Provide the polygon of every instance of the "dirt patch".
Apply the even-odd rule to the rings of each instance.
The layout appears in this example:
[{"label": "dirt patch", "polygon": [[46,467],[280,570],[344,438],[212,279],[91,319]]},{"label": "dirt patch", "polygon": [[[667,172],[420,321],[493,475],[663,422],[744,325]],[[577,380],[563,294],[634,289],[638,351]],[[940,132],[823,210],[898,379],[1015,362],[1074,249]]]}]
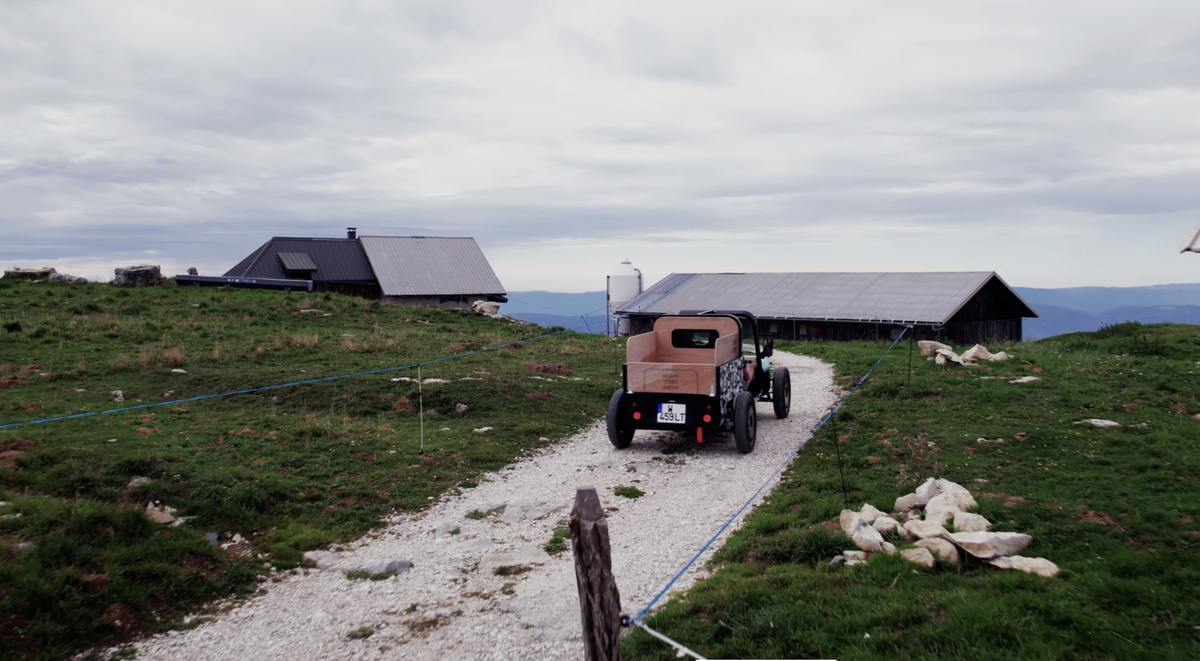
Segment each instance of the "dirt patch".
[{"label": "dirt patch", "polygon": [[116,628],[118,641],[122,642],[133,639],[143,633],[147,628],[137,610],[123,603],[112,603],[105,608],[100,620]]},{"label": "dirt patch", "polygon": [[25,411],[30,412],[34,412],[41,411],[40,406],[31,403],[23,402],[19,402],[19,406]]},{"label": "dirt patch", "polygon": [[1074,519],[1077,521],[1091,523],[1121,531],[1125,530],[1119,523],[1116,517],[1110,514],[1091,510],[1085,506],[1081,505],[1076,508],[1083,512]]},{"label": "dirt patch", "polygon": [[157,429],[153,427],[139,427],[135,429],[139,433],[146,435],[152,435],[157,433]]},{"label": "dirt patch", "polygon": [[553,365],[537,363],[530,361],[525,361],[521,365],[535,372],[565,376],[572,376],[573,372],[571,366],[564,362],[560,362]]},{"label": "dirt patch", "polygon": [[1004,501],[1003,505],[1007,507],[1014,507],[1026,503],[1026,499],[1024,497],[1006,494],[1002,492],[986,492],[979,495],[984,498],[999,499],[1003,499]]},{"label": "dirt patch", "polygon": [[18,376],[24,376],[32,372],[36,372],[41,367],[37,364],[27,364],[21,366],[18,370]]},{"label": "dirt patch", "polygon": [[20,385],[29,385],[29,381],[14,376],[9,377],[0,378],[0,388],[12,387]]},{"label": "dirt patch", "polygon": [[553,398],[554,397],[553,393],[545,392],[531,392],[529,393],[525,393],[526,397],[531,399],[545,401]]},{"label": "dirt patch", "polygon": [[484,347],[480,344],[468,341],[466,342],[455,342],[447,346],[447,352],[457,352],[469,350],[477,350]]},{"label": "dirt patch", "polygon": [[416,410],[415,405],[406,397],[399,397],[393,402],[392,407],[393,411],[412,412]]},{"label": "dirt patch", "polygon": [[379,455],[376,453],[356,452],[351,454],[352,458],[360,459],[368,461],[373,461],[377,460]]},{"label": "dirt patch", "polygon": [[19,440],[0,444],[0,467],[11,469],[16,469],[16,459],[28,456],[28,450],[34,443],[29,440]]}]

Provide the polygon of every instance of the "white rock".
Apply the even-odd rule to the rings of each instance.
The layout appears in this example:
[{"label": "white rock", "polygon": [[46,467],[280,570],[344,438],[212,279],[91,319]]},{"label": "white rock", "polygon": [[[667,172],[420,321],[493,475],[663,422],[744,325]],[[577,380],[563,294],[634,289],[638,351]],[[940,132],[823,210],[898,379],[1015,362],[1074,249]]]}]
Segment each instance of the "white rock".
[{"label": "white rock", "polygon": [[979,344],[975,344],[972,348],[965,351],[962,355],[963,359],[972,361],[979,360],[988,360],[992,359],[993,354],[985,347]]},{"label": "white rock", "polygon": [[473,429],[473,433],[485,433],[492,430],[494,428],[489,426],[482,427]]},{"label": "white rock", "polygon": [[918,539],[924,539],[932,537],[945,536],[948,532],[941,524],[931,521],[913,520],[905,523],[904,526],[905,530]]},{"label": "white rock", "polygon": [[921,340],[917,343],[920,350],[920,356],[934,356],[939,349],[952,350],[951,346],[939,342],[928,340]]},{"label": "white rock", "polygon": [[941,489],[939,481],[934,478],[930,478],[915,490],[915,494],[922,499],[924,504],[940,493]]},{"label": "white rock", "polygon": [[892,554],[896,553],[897,549],[894,545],[886,541],[882,543],[882,551],[888,554]]},{"label": "white rock", "polygon": [[986,560],[1002,556],[1012,556],[1017,554],[1027,546],[1032,540],[1031,535],[1009,532],[966,532],[962,533],[948,533],[942,537],[948,539],[965,551],[975,557]]},{"label": "white rock", "polygon": [[959,490],[950,490],[941,492],[930,500],[925,509],[927,521],[935,521],[942,525],[948,520],[952,520],[956,513],[973,509],[978,505],[970,493],[960,487]]},{"label": "white rock", "polygon": [[910,535],[899,522],[892,518],[887,516],[881,516],[873,522],[873,527],[882,534],[888,534],[893,532],[903,539],[909,539]]},{"label": "white rock", "polygon": [[857,512],[850,510],[842,510],[839,519],[841,530],[848,536],[852,536],[857,529],[863,522],[862,516]]},{"label": "white rock", "polygon": [[856,560],[865,561],[868,557],[867,553],[862,551],[854,550],[848,550],[843,552],[843,555],[847,561]]},{"label": "white rock", "polygon": [[1086,419],[1075,422],[1076,425],[1089,424],[1101,428],[1114,428],[1123,426],[1119,423],[1111,420],[1101,419]]},{"label": "white rock", "polygon": [[851,537],[857,547],[862,550],[868,552],[877,552],[882,550],[884,542],[882,535],[864,520],[859,519],[860,525],[854,531]]},{"label": "white rock", "polygon": [[926,538],[915,543],[915,547],[928,549],[932,552],[942,561],[957,566],[960,561],[958,550],[954,545],[945,539],[937,538]]},{"label": "white rock", "polygon": [[984,517],[978,514],[964,512],[960,512],[955,513],[953,525],[957,532],[985,532],[989,530],[991,523]]},{"label": "white rock", "polygon": [[870,504],[864,504],[859,513],[862,518],[868,523],[872,523],[879,517],[885,514]]},{"label": "white rock", "polygon": [[1015,556],[1004,556],[993,558],[986,561],[992,565],[1004,569],[1015,569],[1029,573],[1033,573],[1045,577],[1054,577],[1060,570],[1056,564],[1044,558],[1028,558],[1017,555]]},{"label": "white rock", "polygon": [[906,549],[900,553],[905,559],[932,569],[935,564],[935,559],[932,553],[927,548],[913,548]]},{"label": "white rock", "polygon": [[114,402],[120,402],[124,401],[123,390],[113,390],[109,392],[112,397]]},{"label": "white rock", "polygon": [[314,550],[303,553],[303,558],[312,563],[320,570],[328,570],[338,567],[342,560],[340,555],[333,552],[321,550]]},{"label": "white rock", "polygon": [[1010,380],[1009,383],[1017,384],[1021,384],[1034,382],[1042,380],[1038,377],[1030,376],[1026,376]]},{"label": "white rock", "polygon": [[175,368],[169,371],[172,373],[179,374],[186,374],[187,372],[188,371],[179,368]]},{"label": "white rock", "polygon": [[924,507],[927,501],[915,494],[909,494],[897,498],[893,507],[893,511],[898,512],[904,512]]}]

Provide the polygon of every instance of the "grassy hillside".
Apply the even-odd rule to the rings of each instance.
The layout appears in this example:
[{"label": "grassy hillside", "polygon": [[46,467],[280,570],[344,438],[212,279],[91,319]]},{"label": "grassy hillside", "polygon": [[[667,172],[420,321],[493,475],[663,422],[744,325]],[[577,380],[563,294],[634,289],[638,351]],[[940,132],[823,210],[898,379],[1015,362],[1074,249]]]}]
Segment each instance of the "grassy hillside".
[{"label": "grassy hillside", "polygon": [[[305,549],[367,533],[389,512],[417,511],[446,490],[471,488],[481,476],[598,418],[618,380],[618,347],[606,338],[568,333],[423,367],[421,377],[443,381],[424,385],[425,436],[422,450],[418,389],[412,369],[0,430],[0,567],[0,658],[61,658],[90,644],[109,643],[177,624],[181,615],[206,600],[251,589],[264,571],[294,567]],[[355,298],[262,291],[160,287],[133,289],[0,280],[0,424],[160,402],[408,364],[543,334],[545,329],[468,313],[384,305]],[[156,501],[176,509],[183,525],[160,526],[143,515],[144,505]],[[214,532],[225,545],[238,535],[246,541],[224,548],[205,539]]]},{"label": "grassy hillside", "polygon": [[[982,367],[937,366],[918,357],[910,386],[905,385],[906,357],[902,344],[826,429],[803,450],[776,490],[717,554],[718,572],[650,618],[650,625],[710,658],[969,659],[1200,659],[1200,422],[1191,416],[1200,410],[1200,328],[1126,325],[1007,347],[1018,359]],[[1030,533],[1035,540],[1023,555],[1052,559],[1063,571],[1053,579],[972,564],[962,570],[927,571],[894,556],[880,556],[861,566],[829,565],[830,558],[853,545],[832,522],[844,506],[834,444],[840,438],[850,507],[857,509],[866,501],[885,510],[929,476],[945,477],[971,488],[995,530]],[[821,343],[785,347],[836,363],[840,384],[850,384],[874,362],[884,345]],[[625,659],[672,659],[674,651],[638,630],[622,641]],[[1074,424],[1085,418],[1107,418],[1123,424],[1115,430]],[[1015,384],[998,377],[1037,376],[1038,382]]]}]

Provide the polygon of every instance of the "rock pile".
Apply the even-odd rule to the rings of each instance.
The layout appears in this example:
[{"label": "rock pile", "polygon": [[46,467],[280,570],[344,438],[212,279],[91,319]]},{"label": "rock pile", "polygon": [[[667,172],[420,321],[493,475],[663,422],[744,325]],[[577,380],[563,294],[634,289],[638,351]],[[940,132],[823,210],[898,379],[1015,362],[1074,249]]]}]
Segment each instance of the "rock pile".
[{"label": "rock pile", "polygon": [[[977,508],[976,500],[967,489],[951,481],[931,478],[912,493],[899,497],[893,505],[894,514],[888,515],[869,504],[864,504],[860,511],[842,510],[839,519],[841,530],[853,540],[858,550],[846,551],[832,561],[850,566],[866,562],[873,553],[894,553],[898,551],[892,541],[900,544],[916,538],[913,547],[900,551],[901,555],[912,562],[933,568],[937,560],[958,567],[964,553],[1001,569],[1015,569],[1048,577],[1056,575],[1060,568],[1044,558],[1029,558],[1018,555],[1033,539],[1029,535],[1010,532],[989,532],[991,524],[985,517],[968,511]],[[924,519],[919,513],[924,510]]]},{"label": "rock pile", "polygon": [[42,280],[49,279],[52,275],[57,273],[56,269],[51,267],[33,268],[23,268],[15,267],[4,271],[4,277],[8,278],[30,280]]},{"label": "rock pile", "polygon": [[965,365],[970,365],[977,361],[997,362],[1010,359],[1012,357],[1003,351],[993,354],[984,346],[977,344],[960,355],[954,352],[951,346],[939,342],[921,339],[918,343],[922,356],[933,358],[938,365],[943,365],[949,362]]}]

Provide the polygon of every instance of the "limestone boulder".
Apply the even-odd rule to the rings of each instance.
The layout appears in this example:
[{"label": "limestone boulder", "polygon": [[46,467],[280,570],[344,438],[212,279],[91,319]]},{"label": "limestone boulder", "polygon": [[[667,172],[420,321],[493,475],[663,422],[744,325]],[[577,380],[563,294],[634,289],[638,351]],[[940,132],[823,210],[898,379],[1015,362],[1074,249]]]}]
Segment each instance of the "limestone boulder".
[{"label": "limestone boulder", "polygon": [[56,273],[51,273],[48,279],[53,282],[64,282],[70,284],[85,284],[89,281],[84,277],[67,274]]},{"label": "limestone boulder", "polygon": [[949,534],[947,530],[939,523],[935,521],[912,520],[905,523],[904,528],[911,536],[920,539],[925,539],[935,537],[943,537]]},{"label": "limestone boulder", "polygon": [[863,520],[864,520],[868,523],[872,523],[879,517],[885,514],[870,504],[864,504],[859,513]]},{"label": "limestone boulder", "polygon": [[957,532],[986,532],[990,529],[991,523],[988,519],[978,514],[960,511],[954,514],[953,526]]},{"label": "limestone boulder", "polygon": [[892,518],[887,516],[880,516],[873,522],[872,527],[883,535],[890,535],[894,534],[902,539],[910,539],[911,535],[908,532],[899,522]]},{"label": "limestone boulder", "polygon": [[915,547],[928,549],[943,562],[952,565],[957,566],[960,562],[960,556],[956,547],[947,540],[939,538],[928,538],[916,542]]},{"label": "limestone boulder", "polygon": [[860,518],[859,525],[851,534],[851,538],[859,549],[866,552],[878,552],[882,550],[884,542],[882,535],[868,523]]},{"label": "limestone boulder", "polygon": [[499,303],[480,300],[476,300],[472,305],[470,309],[474,312],[482,314],[492,315],[497,314],[500,306]]},{"label": "limestone boulder", "polygon": [[914,493],[926,503],[941,492],[941,483],[936,478],[930,478],[916,489]]},{"label": "limestone boulder", "polygon": [[905,512],[917,509],[923,508],[927,501],[914,494],[907,494],[896,499],[893,507],[893,511],[898,512]]},{"label": "limestone boulder", "polygon": [[846,566],[852,566],[865,563],[869,557],[868,554],[862,551],[845,551],[843,554]]},{"label": "limestone boulder", "polygon": [[135,286],[158,285],[164,280],[160,266],[144,264],[114,269],[112,284],[120,286]]},{"label": "limestone boulder", "polygon": [[943,525],[949,520],[953,520],[956,514],[973,509],[978,505],[970,493],[964,491],[958,492],[942,492],[929,501],[925,508],[927,521],[936,521]]},{"label": "limestone boulder", "polygon": [[947,533],[941,537],[952,542],[957,546],[974,557],[984,560],[989,560],[997,557],[1018,555],[1032,541],[1032,537],[1026,534],[1009,532],[965,532],[961,533]]},{"label": "limestone boulder", "polygon": [[912,548],[906,549],[900,553],[905,559],[932,569],[935,564],[935,558],[928,548]]},{"label": "limestone boulder", "polygon": [[924,357],[934,356],[940,350],[952,350],[951,346],[939,342],[928,340],[921,340],[917,343],[920,350],[920,355]]},{"label": "limestone boulder", "polygon": [[863,522],[861,514],[852,510],[843,510],[840,514],[839,521],[842,532],[848,536],[852,536]]},{"label": "limestone boulder", "polygon": [[1047,577],[1054,577],[1060,570],[1056,564],[1044,558],[1029,558],[1016,555],[1014,556],[1003,556],[987,560],[988,564],[1004,569],[1014,569]]}]

